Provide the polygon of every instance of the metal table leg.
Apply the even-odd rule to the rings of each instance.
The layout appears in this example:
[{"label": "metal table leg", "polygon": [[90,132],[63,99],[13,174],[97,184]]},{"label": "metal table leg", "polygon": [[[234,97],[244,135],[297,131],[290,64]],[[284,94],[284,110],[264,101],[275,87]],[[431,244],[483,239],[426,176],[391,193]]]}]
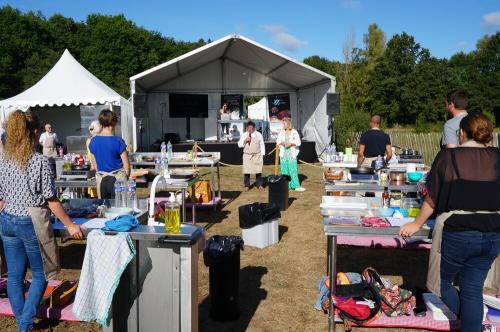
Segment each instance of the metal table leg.
[{"label": "metal table leg", "polygon": [[217,178],[218,192],[219,198],[223,197],[221,195],[221,189],[220,172],[220,166],[218,161],[217,166]]},{"label": "metal table leg", "polygon": [[331,248],[328,252],[329,274],[328,273],[329,279],[329,286],[330,290],[329,303],[328,317],[329,323],[329,332],[333,332],[335,329],[335,310],[331,295],[335,293],[336,281],[336,263],[337,253],[336,249],[337,243],[337,237],[332,235],[327,235],[328,246]]},{"label": "metal table leg", "polygon": [[196,182],[194,182],[191,187],[192,189],[192,200],[191,198],[192,204],[192,224],[195,224],[196,220],[196,202],[195,204],[196,196],[196,192],[195,194],[196,186]]},{"label": "metal table leg", "polygon": [[181,189],[182,201],[182,215],[183,213],[182,222],[185,223],[186,223],[186,207],[185,209],[186,201],[186,189],[182,188],[184,189]]},{"label": "metal table leg", "polygon": [[213,203],[214,201],[213,208],[215,212],[217,208],[217,207],[215,203],[216,201],[216,193],[215,184],[214,167],[213,162],[212,162],[210,167],[211,179],[211,183],[212,199]]}]

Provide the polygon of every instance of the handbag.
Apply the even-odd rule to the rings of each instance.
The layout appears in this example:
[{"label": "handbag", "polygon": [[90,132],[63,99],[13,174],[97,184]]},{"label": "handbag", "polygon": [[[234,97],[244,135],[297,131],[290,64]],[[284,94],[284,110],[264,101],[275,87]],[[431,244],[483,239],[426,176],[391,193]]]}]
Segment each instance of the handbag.
[{"label": "handbag", "polygon": [[362,276],[367,283],[373,290],[376,295],[377,300],[380,304],[381,311],[383,311],[387,316],[392,317],[407,315],[411,315],[412,311],[416,304],[415,296],[412,295],[411,291],[406,290],[396,285],[391,288],[386,288],[384,285],[380,276],[375,269],[368,267],[363,272]]}]

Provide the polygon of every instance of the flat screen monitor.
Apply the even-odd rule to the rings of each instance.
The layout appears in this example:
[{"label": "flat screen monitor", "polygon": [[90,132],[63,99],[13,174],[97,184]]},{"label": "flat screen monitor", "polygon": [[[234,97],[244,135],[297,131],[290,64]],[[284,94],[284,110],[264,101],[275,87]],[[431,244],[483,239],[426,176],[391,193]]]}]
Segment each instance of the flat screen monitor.
[{"label": "flat screen monitor", "polygon": [[208,94],[169,94],[169,114],[171,118],[208,118]]}]

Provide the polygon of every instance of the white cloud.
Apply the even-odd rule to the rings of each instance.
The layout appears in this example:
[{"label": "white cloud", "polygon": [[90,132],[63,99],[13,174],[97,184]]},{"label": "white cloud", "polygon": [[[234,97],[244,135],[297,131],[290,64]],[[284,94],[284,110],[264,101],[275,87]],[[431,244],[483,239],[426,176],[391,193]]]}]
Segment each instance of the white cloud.
[{"label": "white cloud", "polygon": [[462,50],[468,47],[468,42],[466,41],[461,41],[457,43],[456,46],[457,49]]},{"label": "white cloud", "polygon": [[342,0],[342,5],[346,8],[352,9],[356,9],[361,8],[362,5],[360,0]]},{"label": "white cloud", "polygon": [[500,29],[500,11],[496,11],[498,12],[493,12],[483,15],[483,23],[486,28],[491,29]]},{"label": "white cloud", "polygon": [[283,26],[279,25],[263,25],[262,28],[271,33],[275,42],[281,47],[288,51],[294,52],[306,46],[307,42],[300,39],[287,32]]}]

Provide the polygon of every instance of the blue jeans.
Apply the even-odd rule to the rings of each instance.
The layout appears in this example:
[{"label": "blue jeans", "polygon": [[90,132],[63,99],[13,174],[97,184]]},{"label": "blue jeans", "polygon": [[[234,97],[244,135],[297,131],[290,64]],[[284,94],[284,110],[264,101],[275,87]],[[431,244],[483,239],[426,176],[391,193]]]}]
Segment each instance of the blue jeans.
[{"label": "blue jeans", "polygon": [[[461,331],[482,331],[483,307],[483,292],[484,282],[488,272],[493,262],[500,252],[500,233],[484,233],[476,231],[454,232],[450,232],[444,231],[442,236],[441,255],[441,267],[440,271],[441,281],[441,296],[444,303],[456,314],[461,318]],[[458,292],[452,284],[457,276],[460,292]]]},{"label": "blue jeans", "polygon": [[[23,332],[31,329],[35,318],[38,306],[41,300],[47,284],[45,277],[42,258],[38,242],[32,222],[31,217],[22,217],[10,215],[6,213],[0,213],[0,232],[4,249],[8,271],[8,275],[7,290],[10,303],[18,325],[19,331]],[[24,293],[24,282],[29,262],[32,273],[32,280],[26,299]]]}]

